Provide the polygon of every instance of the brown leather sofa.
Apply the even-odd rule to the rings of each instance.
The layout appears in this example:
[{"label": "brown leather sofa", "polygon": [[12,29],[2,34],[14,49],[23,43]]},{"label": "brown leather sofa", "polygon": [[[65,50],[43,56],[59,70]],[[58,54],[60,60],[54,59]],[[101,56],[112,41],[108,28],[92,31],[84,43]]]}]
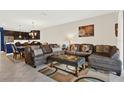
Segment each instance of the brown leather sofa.
[{"label": "brown leather sofa", "polygon": [[92,54],[88,57],[90,66],[94,68],[100,69],[107,70],[111,72],[112,70],[112,72],[116,72],[116,73],[119,77],[121,74],[121,69],[122,63],[119,58],[119,50],[115,47],[117,46],[103,45],[96,45],[94,49],[94,53]]},{"label": "brown leather sofa", "polygon": [[47,61],[47,57],[48,57],[54,54],[63,53],[63,51],[59,50],[54,51],[49,45],[28,45],[25,49],[24,53],[25,57],[25,63],[30,65],[36,68],[38,66],[46,63]]},{"label": "brown leather sofa", "polygon": [[108,70],[109,71],[116,72],[119,77],[121,74],[121,69],[122,63],[119,58],[119,51],[116,46],[104,45],[95,45],[95,46],[91,44],[72,44],[72,46],[71,44],[65,52],[67,54],[79,56],[85,57],[88,62],[91,67],[98,69]]},{"label": "brown leather sofa", "polygon": [[92,44],[71,44],[65,52],[67,54],[79,56],[87,58],[85,59],[88,60],[88,56],[89,56],[93,53],[94,47]]},{"label": "brown leather sofa", "polygon": [[25,61],[26,63],[32,65],[30,66],[37,67],[39,65],[46,63],[47,59],[50,55],[52,55],[60,53],[60,54],[63,53],[73,55],[85,57],[88,62],[90,66],[97,69],[101,69],[106,70],[112,72],[116,72],[119,77],[121,74],[121,69],[122,63],[119,58],[119,50],[115,47],[117,46],[103,45],[95,45],[95,46],[91,44],[73,44],[69,46],[67,50],[63,52],[63,51],[56,49],[53,48],[53,49],[48,45],[44,45],[40,46],[38,45],[31,46],[27,46],[25,49]]}]

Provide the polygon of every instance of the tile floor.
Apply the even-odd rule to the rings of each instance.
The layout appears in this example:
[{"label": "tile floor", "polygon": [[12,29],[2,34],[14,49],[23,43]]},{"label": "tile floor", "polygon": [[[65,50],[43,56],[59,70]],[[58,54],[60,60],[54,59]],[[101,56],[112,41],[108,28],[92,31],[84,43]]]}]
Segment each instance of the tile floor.
[{"label": "tile floor", "polygon": [[[40,69],[42,68],[40,67],[36,69],[37,68],[32,68],[32,67],[28,65],[23,62],[17,63],[15,63],[6,56],[5,53],[1,53],[0,51],[0,82],[55,82],[54,80],[38,72],[39,68]],[[109,76],[109,81],[114,82],[124,82],[124,72],[121,73],[123,74],[119,77],[115,75],[111,74]]]},{"label": "tile floor", "polygon": [[23,62],[17,63],[12,62],[11,60],[6,57],[5,53],[0,53],[0,82],[53,82],[54,80],[38,72],[37,73],[37,69],[35,69],[28,65]]}]

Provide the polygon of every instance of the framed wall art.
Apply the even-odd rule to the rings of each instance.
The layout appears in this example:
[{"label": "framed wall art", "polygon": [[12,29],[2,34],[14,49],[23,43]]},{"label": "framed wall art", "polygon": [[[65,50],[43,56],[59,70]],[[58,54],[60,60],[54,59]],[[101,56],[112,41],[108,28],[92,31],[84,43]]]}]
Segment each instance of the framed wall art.
[{"label": "framed wall art", "polygon": [[115,26],[115,35],[117,38],[118,34],[118,23],[116,23]]},{"label": "framed wall art", "polygon": [[79,37],[87,37],[94,36],[94,24],[90,25],[82,26],[79,27]]}]

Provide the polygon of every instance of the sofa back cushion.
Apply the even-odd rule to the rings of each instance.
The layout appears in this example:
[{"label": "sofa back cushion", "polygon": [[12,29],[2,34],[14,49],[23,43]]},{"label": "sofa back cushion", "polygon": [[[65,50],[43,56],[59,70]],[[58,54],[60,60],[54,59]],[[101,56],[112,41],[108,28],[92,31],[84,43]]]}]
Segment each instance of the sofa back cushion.
[{"label": "sofa back cushion", "polygon": [[62,51],[62,49],[60,48],[52,48],[52,51],[55,52]]},{"label": "sofa back cushion", "polygon": [[58,48],[61,47],[57,44],[50,44],[48,45],[52,48]]},{"label": "sofa back cushion", "polygon": [[41,48],[37,49],[35,49],[34,52],[34,56],[38,56],[43,55],[43,52]]},{"label": "sofa back cushion", "polygon": [[41,48],[44,54],[51,53],[52,53],[52,48],[48,45],[42,45]]},{"label": "sofa back cushion", "polygon": [[41,47],[38,45],[31,45],[30,48],[31,46],[31,50],[39,49]]},{"label": "sofa back cushion", "polygon": [[83,52],[87,52],[92,49],[91,48],[90,44],[81,44],[80,47],[80,51]]},{"label": "sofa back cushion", "polygon": [[102,53],[103,51],[103,46],[101,45],[96,45],[95,48],[95,52],[98,53]]},{"label": "sofa back cushion", "polygon": [[90,49],[88,45],[82,45],[81,50],[82,52],[86,52],[90,50]]},{"label": "sofa back cushion", "polygon": [[105,45],[96,45],[95,48],[95,52],[96,54],[108,57],[110,57],[116,52],[117,48],[115,46]]},{"label": "sofa back cushion", "polygon": [[93,51],[93,45],[91,44],[81,44],[80,47],[80,51],[83,52],[87,52],[91,50]]},{"label": "sofa back cushion", "polygon": [[79,51],[80,45],[78,44],[71,44],[68,49],[69,51],[73,51],[74,52]]},{"label": "sofa back cushion", "polygon": [[103,45],[103,52],[105,53],[109,53],[111,50],[111,46],[107,45]]}]

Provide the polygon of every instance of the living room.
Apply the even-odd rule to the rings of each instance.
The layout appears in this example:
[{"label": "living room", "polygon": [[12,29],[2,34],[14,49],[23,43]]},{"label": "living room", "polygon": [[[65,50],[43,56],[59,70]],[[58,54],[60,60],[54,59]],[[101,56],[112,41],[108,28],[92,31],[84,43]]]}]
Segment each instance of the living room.
[{"label": "living room", "polygon": [[[72,82],[76,81],[77,82],[84,82],[89,81],[93,82],[98,81],[98,82],[102,81],[106,82],[119,81],[123,81],[123,50],[123,11],[105,10],[107,11],[101,10],[72,10],[68,10],[64,11],[64,10],[59,11],[55,10],[47,11],[43,10],[35,11],[30,11],[0,11],[1,17],[1,24],[0,22],[2,28],[1,32],[1,49],[5,50],[1,53],[1,58],[3,61],[2,57],[6,59],[11,63],[15,63],[11,66],[14,67],[15,65],[20,66],[20,64],[24,66],[26,70],[32,70],[27,73],[34,73],[39,78],[36,80],[32,79],[28,79],[27,75],[25,80],[20,78],[17,76],[9,78],[7,77],[1,78],[0,82],[1,81],[29,81],[37,81],[41,82],[45,81],[47,82],[51,81]],[[15,45],[21,51],[20,56],[16,55],[19,54],[14,52],[13,47],[10,45]],[[41,76],[39,75],[43,75],[45,79],[39,79]],[[33,50],[33,54],[27,50],[32,49]],[[7,73],[11,73],[8,70]],[[17,20],[12,20],[15,18]],[[4,37],[4,42],[2,41]],[[95,52],[97,54],[94,56]],[[20,72],[23,74],[25,72]],[[4,35],[3,33],[2,31],[4,31]],[[4,75],[4,73],[1,74]],[[99,69],[102,68],[104,69]]]}]

